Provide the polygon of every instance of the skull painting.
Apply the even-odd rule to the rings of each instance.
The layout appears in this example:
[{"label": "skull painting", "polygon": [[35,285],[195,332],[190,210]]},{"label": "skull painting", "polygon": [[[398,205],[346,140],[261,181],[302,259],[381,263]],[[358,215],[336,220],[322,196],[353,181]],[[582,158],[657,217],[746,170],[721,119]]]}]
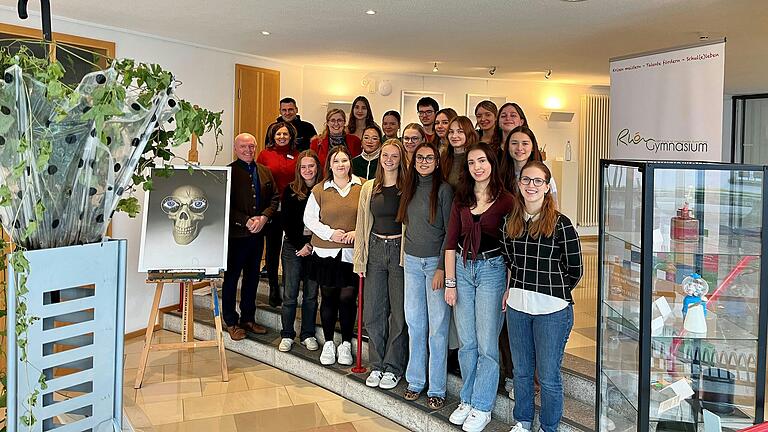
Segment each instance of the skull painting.
[{"label": "skull painting", "polygon": [[187,245],[196,239],[199,233],[199,223],[204,220],[204,214],[208,207],[208,200],[204,193],[200,188],[189,185],[185,185],[177,188],[173,191],[172,195],[167,197],[162,200],[161,205],[162,209],[173,222],[173,236],[176,243],[180,245]]}]

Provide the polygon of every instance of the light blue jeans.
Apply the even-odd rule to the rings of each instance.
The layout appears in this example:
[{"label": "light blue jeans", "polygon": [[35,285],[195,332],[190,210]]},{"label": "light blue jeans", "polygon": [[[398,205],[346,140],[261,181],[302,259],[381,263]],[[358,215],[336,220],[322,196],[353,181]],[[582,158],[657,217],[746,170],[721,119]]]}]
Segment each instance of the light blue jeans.
[{"label": "light blue jeans", "polygon": [[429,385],[427,393],[429,397],[445,397],[446,389],[448,334],[451,311],[444,298],[444,289],[432,290],[432,280],[436,271],[439,257],[420,258],[405,254],[404,261],[405,285],[405,315],[409,336],[409,358],[405,376],[408,383],[408,389],[415,392],[421,392],[426,385],[427,371],[429,376]]},{"label": "light blue jeans", "polygon": [[465,264],[458,253],[456,260],[457,300],[455,307],[455,319],[460,342],[459,360],[463,381],[460,397],[462,402],[467,403],[477,410],[487,412],[491,411],[494,405],[499,377],[499,345],[498,340],[504,315],[501,310],[506,281],[506,268],[501,256],[483,260],[467,260]]},{"label": "light blue jeans", "polygon": [[537,371],[541,389],[541,409],[539,417],[543,432],[556,432],[562,416],[564,400],[561,369],[564,350],[574,322],[573,306],[569,305],[564,309],[550,314],[534,315],[508,308],[506,315],[511,352],[514,368],[514,379],[515,401],[513,412],[513,418],[529,430],[534,417],[534,372]]}]

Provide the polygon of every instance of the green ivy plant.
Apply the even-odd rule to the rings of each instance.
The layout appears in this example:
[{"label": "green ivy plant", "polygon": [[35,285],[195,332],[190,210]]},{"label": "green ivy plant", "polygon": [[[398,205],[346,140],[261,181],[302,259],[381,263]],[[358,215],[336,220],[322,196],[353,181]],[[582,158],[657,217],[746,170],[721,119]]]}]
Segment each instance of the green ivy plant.
[{"label": "green ivy plant", "polygon": [[[133,194],[140,189],[151,190],[152,184],[148,168],[160,168],[170,175],[170,162],[177,159],[187,160],[173,153],[173,148],[189,141],[193,134],[199,138],[212,133],[216,146],[216,155],[222,150],[219,140],[221,134],[222,112],[213,112],[180,99],[179,109],[174,116],[174,128],[168,131],[161,124],[152,132],[132,178],[133,184],[125,198],[119,201],[116,211],[123,211],[133,218],[140,212],[138,200]],[[106,121],[114,116],[121,115],[127,94],[138,95],[137,102],[144,106],[149,106],[152,98],[156,93],[167,90],[174,79],[173,75],[158,65],[139,62],[132,59],[107,59],[118,74],[116,82],[101,87],[92,94],[93,107],[83,115],[82,120],[92,120],[101,139],[106,143],[106,135],[103,130]],[[49,44],[36,39],[4,39],[5,45],[0,50],[0,72],[13,65],[19,65],[24,72],[46,86],[46,97],[58,103],[60,119],[65,116],[67,107],[76,105],[81,97],[74,88],[63,81],[65,70],[61,64],[36,56],[25,44]],[[5,271],[7,262],[14,270],[16,321],[5,325],[17,342],[20,361],[27,362],[28,329],[40,318],[28,315],[26,303],[27,284],[30,268],[22,247],[0,239],[0,273]],[[38,403],[41,392],[47,388],[44,374],[40,371],[33,371],[39,374],[37,385],[30,394],[24,397],[24,410],[19,413],[22,423],[30,427],[36,423],[32,410]],[[19,178],[28,164],[46,165],[51,151],[50,143],[39,143],[41,150],[33,161],[24,160],[12,170],[11,177]],[[7,409],[7,374],[0,371],[0,411]],[[96,71],[102,67],[77,54],[64,43],[50,42],[71,55],[91,64]],[[0,361],[5,362],[7,358],[7,344],[8,330],[0,332]],[[0,206],[10,206],[10,191],[4,183],[0,188]],[[36,218],[41,221],[45,209],[42,203],[38,202],[35,208]],[[7,316],[6,305],[0,299],[0,320]],[[0,418],[0,432],[5,432],[8,424],[7,418]],[[6,298],[6,281],[0,283],[0,297]],[[23,236],[30,236],[37,227],[30,223]]]}]

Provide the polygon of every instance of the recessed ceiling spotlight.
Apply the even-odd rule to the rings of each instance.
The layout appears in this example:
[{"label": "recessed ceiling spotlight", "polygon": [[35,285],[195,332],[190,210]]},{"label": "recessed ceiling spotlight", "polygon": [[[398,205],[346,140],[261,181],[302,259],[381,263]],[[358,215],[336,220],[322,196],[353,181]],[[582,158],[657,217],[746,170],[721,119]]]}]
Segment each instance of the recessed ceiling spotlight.
[{"label": "recessed ceiling spotlight", "polygon": [[270,34],[270,32],[266,31],[262,31],[261,34],[265,36],[271,35]]},{"label": "recessed ceiling spotlight", "polygon": [[438,67],[438,63],[436,62],[435,62],[433,67],[432,72],[435,73],[439,71]]},{"label": "recessed ceiling spotlight", "polygon": [[377,11],[370,9],[366,11],[366,14],[371,15],[375,15]]}]

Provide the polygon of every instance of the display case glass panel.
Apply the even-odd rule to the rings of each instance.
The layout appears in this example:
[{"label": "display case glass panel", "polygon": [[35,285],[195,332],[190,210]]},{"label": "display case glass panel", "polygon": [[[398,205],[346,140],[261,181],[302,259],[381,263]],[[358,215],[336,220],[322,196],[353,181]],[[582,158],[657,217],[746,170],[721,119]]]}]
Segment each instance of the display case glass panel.
[{"label": "display case glass panel", "polygon": [[600,257],[600,284],[598,370],[599,390],[598,423],[620,430],[670,430],[675,427],[702,427],[704,409],[716,414],[724,427],[736,429],[763,420],[765,392],[765,300],[760,287],[765,278],[761,270],[765,246],[762,236],[763,217],[764,167],[738,165],[682,163],[650,163],[602,161]]}]

